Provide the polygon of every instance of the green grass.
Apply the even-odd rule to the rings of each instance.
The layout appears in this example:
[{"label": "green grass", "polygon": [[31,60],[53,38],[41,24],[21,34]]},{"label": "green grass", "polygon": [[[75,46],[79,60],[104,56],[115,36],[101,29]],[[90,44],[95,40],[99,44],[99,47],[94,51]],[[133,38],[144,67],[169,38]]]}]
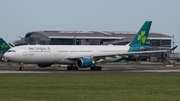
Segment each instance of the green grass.
[{"label": "green grass", "polygon": [[91,73],[87,74],[85,73],[75,74],[61,73],[59,74],[0,74],[0,101],[180,101],[180,73]]}]

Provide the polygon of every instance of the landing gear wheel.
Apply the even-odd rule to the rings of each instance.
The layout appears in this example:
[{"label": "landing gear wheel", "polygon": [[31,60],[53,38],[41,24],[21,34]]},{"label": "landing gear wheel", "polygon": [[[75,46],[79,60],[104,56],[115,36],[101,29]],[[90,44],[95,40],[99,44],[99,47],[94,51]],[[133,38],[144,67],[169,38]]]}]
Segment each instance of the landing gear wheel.
[{"label": "landing gear wheel", "polygon": [[67,66],[67,70],[71,70],[71,67],[69,66]]},{"label": "landing gear wheel", "polygon": [[91,68],[90,66],[90,70],[92,70],[92,71],[96,69],[93,65]]},{"label": "landing gear wheel", "polygon": [[20,67],[19,70],[22,71],[24,70],[24,67]]},{"label": "landing gear wheel", "polygon": [[98,65],[97,70],[101,71],[103,69],[101,68],[103,67],[99,66]]},{"label": "landing gear wheel", "polygon": [[89,68],[91,69],[89,70],[95,71],[93,70],[97,71],[97,70],[101,71],[102,69],[102,67],[100,66],[93,66]]},{"label": "landing gear wheel", "polygon": [[71,70],[74,70],[74,66],[71,66]]},{"label": "landing gear wheel", "polygon": [[79,68],[76,66],[75,65],[74,70],[78,70]]},{"label": "landing gear wheel", "polygon": [[77,70],[80,69],[76,66],[69,66],[68,65],[67,70]]}]

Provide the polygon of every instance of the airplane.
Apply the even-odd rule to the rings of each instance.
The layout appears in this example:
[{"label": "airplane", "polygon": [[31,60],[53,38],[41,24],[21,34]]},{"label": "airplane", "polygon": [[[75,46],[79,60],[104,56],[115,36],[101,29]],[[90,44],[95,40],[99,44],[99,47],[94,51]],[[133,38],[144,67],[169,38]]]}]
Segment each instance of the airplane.
[{"label": "airplane", "polygon": [[[102,70],[102,66],[96,66],[96,62],[97,63],[105,61],[114,61],[118,59],[122,56],[126,56],[144,53],[163,52],[167,52],[167,50],[163,50],[145,51],[141,51],[141,49],[147,48],[149,47],[145,45],[148,36],[152,21],[145,21],[145,22],[133,39],[129,44],[125,45],[116,45],[118,46],[112,45],[62,45],[29,45],[17,46],[10,49],[4,54],[4,57],[11,61],[22,63],[36,64],[41,67],[46,67],[50,66],[55,63],[58,64],[67,64],[67,70],[77,70],[80,68],[89,68],[90,66],[90,70]],[[24,66],[20,66],[19,70],[24,70]]]}]

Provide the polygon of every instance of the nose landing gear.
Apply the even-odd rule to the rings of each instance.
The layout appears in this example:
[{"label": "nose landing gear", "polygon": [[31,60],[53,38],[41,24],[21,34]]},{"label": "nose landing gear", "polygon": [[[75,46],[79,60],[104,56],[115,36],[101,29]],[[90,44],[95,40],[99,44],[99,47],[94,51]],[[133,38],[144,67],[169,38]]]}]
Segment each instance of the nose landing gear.
[{"label": "nose landing gear", "polygon": [[24,70],[23,63],[20,63],[20,65],[19,70],[22,71]]},{"label": "nose landing gear", "polygon": [[24,67],[20,67],[19,70],[22,71],[24,70]]}]

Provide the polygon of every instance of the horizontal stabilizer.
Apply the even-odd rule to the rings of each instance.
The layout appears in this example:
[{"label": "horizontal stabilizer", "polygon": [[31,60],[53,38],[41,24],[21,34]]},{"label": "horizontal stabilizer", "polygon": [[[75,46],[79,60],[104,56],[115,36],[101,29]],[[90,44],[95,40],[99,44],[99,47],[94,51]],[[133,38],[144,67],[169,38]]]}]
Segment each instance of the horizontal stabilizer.
[{"label": "horizontal stabilizer", "polygon": [[176,46],[171,48],[170,50],[174,51],[178,46],[176,44]]}]

